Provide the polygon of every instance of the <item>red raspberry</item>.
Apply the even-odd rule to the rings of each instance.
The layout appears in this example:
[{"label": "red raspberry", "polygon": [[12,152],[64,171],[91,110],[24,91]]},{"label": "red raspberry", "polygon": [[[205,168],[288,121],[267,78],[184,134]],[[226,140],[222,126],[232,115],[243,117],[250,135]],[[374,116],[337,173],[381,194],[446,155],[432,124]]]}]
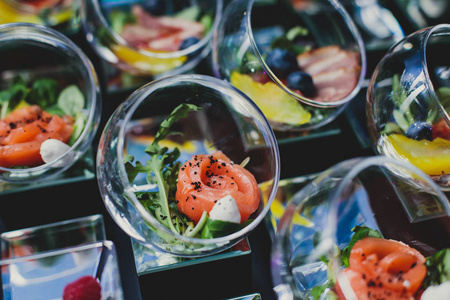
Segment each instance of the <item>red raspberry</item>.
[{"label": "red raspberry", "polygon": [[83,276],[75,281],[70,283],[65,286],[63,294],[63,300],[101,300],[101,288],[100,284],[94,277],[90,276]]}]

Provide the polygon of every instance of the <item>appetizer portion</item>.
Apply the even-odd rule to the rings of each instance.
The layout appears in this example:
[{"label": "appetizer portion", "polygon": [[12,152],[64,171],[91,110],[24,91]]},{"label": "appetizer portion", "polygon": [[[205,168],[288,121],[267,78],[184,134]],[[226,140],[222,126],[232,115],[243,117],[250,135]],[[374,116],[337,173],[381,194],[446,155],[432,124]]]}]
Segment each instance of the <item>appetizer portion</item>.
[{"label": "appetizer portion", "polygon": [[[266,65],[281,84],[292,93],[321,104],[337,102],[348,96],[357,86],[361,72],[361,58],[359,52],[351,49],[345,49],[336,44],[319,47],[313,42],[306,28],[300,27],[294,27],[287,31],[284,35],[274,39],[268,47],[261,47],[261,55]],[[309,123],[315,123],[325,118],[330,112],[315,106],[304,105],[279,87],[260,65],[258,60],[253,54],[247,53],[243,58],[239,67],[231,73],[230,80],[233,85],[244,92],[258,105],[269,120],[290,125],[301,125]]]},{"label": "appetizer portion", "polygon": [[243,166],[234,163],[225,154],[218,150],[211,154],[197,154],[187,161],[183,162],[179,161],[180,151],[175,145],[172,150],[158,144],[168,136],[179,133],[171,131],[172,125],[178,120],[185,117],[191,112],[198,112],[202,108],[191,104],[181,104],[175,108],[169,116],[162,122],[153,142],[144,150],[151,158],[145,163],[134,161],[134,156],[127,154],[124,159],[129,181],[132,184],[139,173],[145,173],[148,184],[157,186],[153,189],[147,190],[136,187],[135,196],[155,219],[175,234],[199,238],[213,238],[228,235],[241,229],[252,221],[251,216],[260,205],[260,192],[255,176]]},{"label": "appetizer portion", "polygon": [[[190,5],[179,3],[168,4],[164,1],[145,1],[141,3],[117,5],[109,7],[105,4],[102,12],[108,20],[113,31],[121,37],[125,43],[121,41],[108,45],[119,60],[118,66],[129,72],[147,75],[157,75],[182,66],[189,61],[200,55],[204,45],[194,51],[190,51],[188,55],[170,55],[171,53],[189,48],[199,43],[208,33],[212,26],[214,18],[214,12],[206,10],[199,5]],[[108,43],[111,38],[101,37]],[[144,53],[140,50],[146,51],[152,53]]]},{"label": "appetizer portion", "polygon": [[77,140],[84,128],[85,118],[83,113],[84,103],[84,96],[77,86],[71,84],[61,90],[56,80],[46,78],[35,80],[30,86],[21,78],[17,78],[10,87],[0,92],[0,166],[7,168],[22,168],[33,167],[52,162],[60,156],[68,151],[71,145]]},{"label": "appetizer portion", "polygon": [[[384,105],[391,110],[390,115],[380,115],[381,126],[377,146],[379,151],[387,155],[407,161],[416,166],[429,175],[437,181],[446,174],[450,174],[450,127],[447,120],[440,115],[439,110],[436,106],[433,99],[420,95],[424,89],[423,85],[412,87],[408,93],[402,86],[401,81],[405,80],[404,75],[395,74],[392,78],[392,89],[391,96]],[[439,102],[446,111],[450,111],[450,87],[439,87],[436,92]]]},{"label": "appetizer portion", "polygon": [[450,248],[443,249],[430,256],[426,257],[414,248],[402,242],[384,238],[379,232],[370,228],[357,226],[353,229],[354,233],[347,247],[340,251],[339,259],[345,268],[339,275],[339,280],[331,273],[327,282],[323,285],[314,287],[311,292],[314,299],[347,299],[352,296],[359,300],[382,299],[406,299],[415,300],[426,299],[437,291],[446,290],[450,280]]}]

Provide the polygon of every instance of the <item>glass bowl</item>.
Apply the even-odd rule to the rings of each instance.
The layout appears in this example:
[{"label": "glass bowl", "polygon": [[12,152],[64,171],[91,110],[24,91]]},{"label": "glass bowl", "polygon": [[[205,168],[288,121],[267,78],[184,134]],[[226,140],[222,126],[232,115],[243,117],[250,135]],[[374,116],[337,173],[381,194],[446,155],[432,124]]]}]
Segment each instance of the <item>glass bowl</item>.
[{"label": "glass bowl", "polygon": [[3,259],[0,263],[2,274],[2,299],[63,299],[63,295],[74,289],[80,289],[80,280],[88,285],[101,294],[101,299],[124,299],[118,264],[118,260],[114,244],[110,241],[102,241],[94,243],[84,244],[62,249],[55,249],[35,254]]},{"label": "glass bowl", "polygon": [[101,101],[98,81],[95,70],[86,55],[69,39],[62,34],[45,26],[26,23],[8,23],[0,26],[0,84],[1,106],[0,118],[1,128],[0,180],[15,183],[28,183],[46,180],[59,174],[71,167],[90,147],[98,127],[101,113]]},{"label": "glass bowl", "polygon": [[221,16],[222,8],[222,1],[203,0],[199,1],[183,0],[157,1],[153,0],[137,1],[88,1],[82,0],[81,18],[87,39],[102,59],[110,64],[127,73],[135,75],[158,77],[184,73],[195,67],[211,51],[210,43],[213,32]]},{"label": "glass bowl", "polygon": [[[106,208],[121,228],[134,239],[150,249],[182,257],[201,257],[217,253],[230,248],[246,237],[264,218],[269,209],[277,188],[280,172],[278,147],[272,130],[265,117],[249,98],[224,81],[205,75],[174,75],[144,85],[129,96],[115,111],[104,128],[97,154],[97,179]],[[223,199],[225,195],[231,195],[239,207],[235,210],[227,210],[234,221],[217,217],[205,219],[204,210],[209,212],[215,200]],[[214,219],[235,222],[233,226],[216,231],[209,225],[201,226]],[[267,197],[260,197],[258,183],[268,182],[270,192]],[[201,108],[185,115],[176,109],[187,104]],[[248,195],[247,202],[233,192],[235,186],[239,193]],[[241,171],[235,173],[230,169],[230,165]],[[244,202],[249,204],[246,209],[239,205]],[[164,158],[158,158],[163,148]],[[181,134],[165,136],[168,132]],[[220,152],[229,159],[220,158]],[[205,168],[195,169],[200,164]],[[177,157],[176,148],[181,156]],[[241,219],[235,219],[240,213]],[[191,180],[186,174],[193,176]]]},{"label": "glass bowl", "polygon": [[77,32],[80,26],[78,16],[79,12],[80,0],[46,0],[42,1],[28,0],[0,0],[0,23],[4,23],[25,22],[44,25],[52,28],[66,34],[71,34]]},{"label": "glass bowl", "polygon": [[365,50],[359,32],[346,11],[338,1],[329,0],[311,1],[257,1],[235,0],[226,7],[213,40],[213,62],[214,76],[224,79],[248,95],[260,108],[266,116],[274,129],[278,131],[300,131],[318,128],[334,120],[344,107],[358,92],[364,77],[366,66]]},{"label": "glass bowl", "polygon": [[409,35],[393,46],[377,65],[368,85],[366,109],[369,135],[375,149],[378,153],[410,162],[432,177],[444,190],[449,190],[450,156],[450,118],[448,114],[450,110],[450,77],[449,73],[450,61],[445,57],[450,49],[450,24],[443,24],[432,27],[425,28]]},{"label": "glass bowl", "polygon": [[[403,250],[406,243],[410,252],[419,251],[422,256],[428,258],[444,249],[450,250],[450,241],[447,237],[450,233],[450,208],[448,200],[438,186],[422,171],[409,163],[384,156],[375,156],[350,159],[339,163],[321,173],[307,185],[296,193],[289,202],[279,223],[272,247],[271,263],[274,288],[280,299],[383,299],[379,293],[391,293],[398,296],[390,299],[402,299],[389,284],[381,284],[382,279],[401,284],[400,293],[405,289],[404,299],[417,299],[408,297],[413,287],[413,281],[402,283],[402,271],[405,281],[411,279],[408,268],[415,269],[411,261],[400,254],[404,261],[392,259],[391,264],[386,268],[384,257],[392,258],[391,247],[385,244],[385,254],[376,242],[390,241]],[[359,263],[354,260],[356,254],[361,260],[365,257],[373,263],[379,262],[380,268],[366,269],[366,277],[358,272]],[[373,252],[357,241],[369,241],[373,242]],[[357,286],[354,279],[359,277],[361,286]],[[365,262],[361,268],[367,267],[370,262]],[[374,298],[368,297],[370,294],[379,296]],[[400,247],[398,241],[404,243]],[[353,271],[354,277],[349,277]],[[364,248],[363,252],[356,251]]]}]

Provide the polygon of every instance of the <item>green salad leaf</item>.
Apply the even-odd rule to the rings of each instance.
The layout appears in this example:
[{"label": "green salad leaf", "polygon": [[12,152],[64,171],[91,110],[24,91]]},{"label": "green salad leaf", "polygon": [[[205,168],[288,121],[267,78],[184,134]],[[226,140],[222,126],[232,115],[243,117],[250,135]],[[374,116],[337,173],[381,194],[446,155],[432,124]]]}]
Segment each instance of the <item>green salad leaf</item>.
[{"label": "green salad leaf", "polygon": [[179,213],[175,209],[171,209],[169,199],[174,199],[178,174],[181,163],[176,161],[180,155],[179,149],[175,147],[171,152],[167,147],[160,147],[159,142],[170,135],[181,134],[171,130],[172,125],[181,118],[185,118],[189,112],[202,109],[196,105],[183,103],[176,107],[168,117],[162,122],[153,142],[144,151],[151,157],[145,165],[137,161],[133,166],[134,157],[129,155],[125,156],[124,160],[129,182],[133,182],[136,176],[140,173],[146,173],[148,182],[157,184],[158,188],[158,192],[149,192],[145,199],[147,208],[155,217],[160,223],[168,227],[174,233],[181,234],[186,230],[181,226],[186,224]]},{"label": "green salad leaf", "polygon": [[356,226],[351,230],[355,233],[354,234],[351,239],[348,246],[343,249],[341,258],[343,263],[345,267],[349,267],[349,257],[351,250],[352,249],[356,242],[366,237],[370,237],[383,238],[383,237],[379,231],[363,226]]},{"label": "green salad leaf", "polygon": [[253,220],[247,220],[241,224],[235,223],[219,220],[213,220],[208,218],[205,224],[201,233],[201,238],[215,238],[225,236],[233,233],[238,231],[249,224]]},{"label": "green salad leaf", "polygon": [[423,284],[425,288],[432,285],[438,285],[442,283],[450,280],[450,248],[446,248],[437,252],[433,255],[427,258],[425,264],[427,268],[427,274]]}]

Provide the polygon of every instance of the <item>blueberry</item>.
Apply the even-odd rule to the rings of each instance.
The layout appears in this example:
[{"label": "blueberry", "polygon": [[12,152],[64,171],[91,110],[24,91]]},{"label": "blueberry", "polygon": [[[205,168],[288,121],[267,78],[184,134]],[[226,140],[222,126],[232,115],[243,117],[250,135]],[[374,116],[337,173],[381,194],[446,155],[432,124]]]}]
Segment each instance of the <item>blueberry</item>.
[{"label": "blueberry", "polygon": [[179,50],[183,50],[199,42],[200,40],[199,38],[195,37],[189,37],[185,39],[180,43]]},{"label": "blueberry", "polygon": [[287,86],[291,89],[293,89],[300,90],[302,94],[306,96],[307,97],[312,97],[316,91],[315,88],[312,78],[308,73],[301,71],[297,71],[290,73],[287,78]]},{"label": "blueberry", "polygon": [[266,63],[271,70],[279,77],[286,78],[288,74],[294,71],[298,71],[298,65],[297,60],[295,54],[287,50],[279,48],[276,48],[267,53]]},{"label": "blueberry", "polygon": [[432,141],[432,136],[433,136],[432,132],[432,128],[430,124],[426,122],[420,121],[418,121],[410,125],[406,132],[406,136],[409,138],[416,140],[420,140],[425,139],[431,141]]},{"label": "blueberry", "polygon": [[154,15],[161,15],[165,14],[166,10],[166,1],[164,0],[146,0],[141,4],[144,9],[145,10],[151,14]]}]

